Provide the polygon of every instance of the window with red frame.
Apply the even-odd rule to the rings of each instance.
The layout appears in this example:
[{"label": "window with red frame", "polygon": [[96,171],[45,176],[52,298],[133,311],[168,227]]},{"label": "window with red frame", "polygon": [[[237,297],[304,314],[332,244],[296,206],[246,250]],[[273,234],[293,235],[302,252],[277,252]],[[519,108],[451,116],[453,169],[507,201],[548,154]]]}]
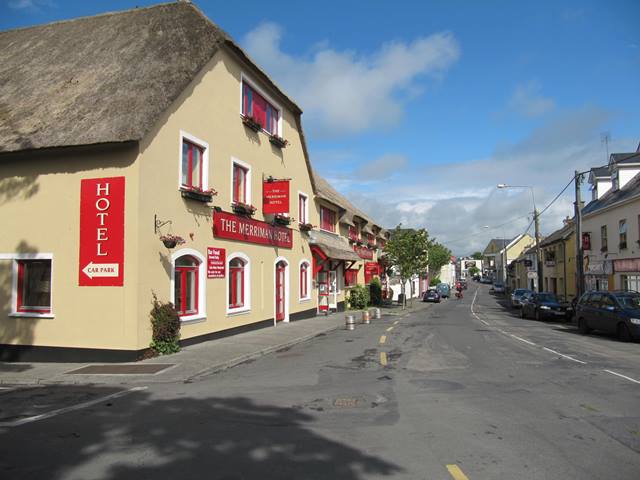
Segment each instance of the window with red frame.
[{"label": "window with red frame", "polygon": [[190,256],[182,256],[175,260],[174,287],[174,299],[175,307],[180,316],[186,316],[198,313],[198,279],[199,261]]},{"label": "window with red frame", "polygon": [[195,190],[203,190],[202,180],[203,174],[202,170],[203,166],[203,157],[204,149],[201,147],[183,139],[182,148],[181,182],[183,188]]},{"label": "window with red frame", "polygon": [[358,239],[358,233],[357,228],[353,226],[349,226],[348,233],[349,239],[355,241],[359,240]]},{"label": "window with red frame", "polygon": [[368,245],[375,245],[375,238],[373,234],[367,234],[367,241]]},{"label": "window with red frame", "polygon": [[308,223],[307,220],[307,196],[302,194],[299,194],[299,214],[298,212],[299,223],[304,224]]},{"label": "window with red frame", "polygon": [[300,269],[300,299],[304,299],[309,297],[308,285],[309,277],[309,264],[305,262],[301,264]]},{"label": "window with red frame", "polygon": [[51,312],[51,260],[18,260],[18,267],[17,290],[17,301],[16,308],[17,312],[26,313],[37,313],[42,314]]},{"label": "window with red frame", "polygon": [[357,284],[357,280],[358,270],[356,269],[348,269],[346,270],[345,271],[345,287],[349,287],[354,286]]},{"label": "window with red frame", "polygon": [[243,116],[251,117],[259,123],[263,129],[272,135],[279,135],[278,130],[279,118],[280,114],[279,110],[272,105],[261,95],[254,89],[246,83],[243,83]]},{"label": "window with red frame", "polygon": [[229,264],[229,308],[242,308],[245,304],[244,297],[245,291],[244,284],[245,278],[245,262],[239,258],[232,259]]},{"label": "window with red frame", "polygon": [[321,229],[332,232],[335,232],[336,213],[332,210],[325,207],[321,207],[320,212]]},{"label": "window with red frame", "polygon": [[248,170],[240,165],[234,163],[233,168],[233,202],[236,203],[247,204],[247,180]]}]

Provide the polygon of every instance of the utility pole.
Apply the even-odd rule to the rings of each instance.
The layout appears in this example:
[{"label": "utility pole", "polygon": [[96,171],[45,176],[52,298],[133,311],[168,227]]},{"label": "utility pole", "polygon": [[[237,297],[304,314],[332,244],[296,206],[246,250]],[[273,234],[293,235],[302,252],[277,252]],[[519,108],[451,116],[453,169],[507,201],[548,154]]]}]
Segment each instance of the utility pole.
[{"label": "utility pole", "polygon": [[575,202],[574,206],[575,224],[576,246],[576,297],[579,298],[584,291],[584,270],[582,236],[581,213],[582,208],[581,193],[580,189],[582,178],[582,174],[576,170],[574,175],[575,185]]},{"label": "utility pole", "polygon": [[539,217],[538,212],[534,205],[535,246],[536,254],[536,261],[537,283],[537,292],[543,292],[542,283],[542,264],[540,250],[540,246]]}]

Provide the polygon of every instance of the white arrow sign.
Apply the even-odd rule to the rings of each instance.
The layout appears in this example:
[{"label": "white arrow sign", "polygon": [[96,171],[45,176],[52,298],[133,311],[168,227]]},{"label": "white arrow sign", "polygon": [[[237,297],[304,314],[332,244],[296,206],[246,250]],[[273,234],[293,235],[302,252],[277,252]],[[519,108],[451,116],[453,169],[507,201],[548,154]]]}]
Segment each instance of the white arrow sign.
[{"label": "white arrow sign", "polygon": [[82,270],[88,277],[92,279],[95,277],[118,277],[119,273],[119,263],[101,264],[95,264],[91,262],[82,269]]}]

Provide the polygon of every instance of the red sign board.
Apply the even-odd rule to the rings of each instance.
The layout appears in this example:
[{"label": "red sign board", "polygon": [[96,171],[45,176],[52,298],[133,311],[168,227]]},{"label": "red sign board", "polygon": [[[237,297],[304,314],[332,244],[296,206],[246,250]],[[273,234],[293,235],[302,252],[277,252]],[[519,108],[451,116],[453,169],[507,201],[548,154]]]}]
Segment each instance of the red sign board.
[{"label": "red sign board", "polygon": [[354,246],[354,251],[358,254],[359,258],[372,260],[373,258],[373,251],[365,247],[357,246],[358,245]]},{"label": "red sign board", "polygon": [[214,211],[214,223],[213,232],[216,237],[242,241],[250,243],[269,245],[281,247],[289,249],[293,247],[292,230],[288,228],[279,226],[275,226],[268,223],[238,216],[230,213]]},{"label": "red sign board", "polygon": [[225,278],[226,262],[226,250],[221,248],[207,247],[207,278],[214,279]]},{"label": "red sign board", "polygon": [[617,259],[613,261],[613,264],[615,272],[640,272],[640,258],[632,258],[630,259]]},{"label": "red sign board", "polygon": [[125,195],[125,177],[112,177],[110,178],[87,179],[81,180],[80,197],[80,237],[79,260],[79,286],[122,286],[124,275],[124,217]]},{"label": "red sign board", "polygon": [[289,197],[290,185],[289,180],[278,180],[274,181],[263,181],[263,214],[289,214]]},{"label": "red sign board", "polygon": [[378,263],[374,262],[365,262],[364,266],[365,272],[365,274],[372,275],[379,275],[379,271],[380,269]]},{"label": "red sign board", "polygon": [[585,250],[591,250],[591,244],[590,233],[585,231],[582,235],[582,249]]}]

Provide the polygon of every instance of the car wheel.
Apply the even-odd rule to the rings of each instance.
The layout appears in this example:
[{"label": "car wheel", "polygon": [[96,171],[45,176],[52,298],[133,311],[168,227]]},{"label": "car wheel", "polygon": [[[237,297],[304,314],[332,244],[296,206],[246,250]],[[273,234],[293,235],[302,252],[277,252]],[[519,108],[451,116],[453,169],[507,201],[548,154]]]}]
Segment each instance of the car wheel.
[{"label": "car wheel", "polygon": [[620,341],[624,342],[628,342],[631,341],[631,336],[630,332],[628,328],[624,323],[620,323],[617,327],[617,337]]},{"label": "car wheel", "polygon": [[589,334],[591,330],[588,326],[586,319],[581,317],[578,321],[578,328],[581,334]]}]

